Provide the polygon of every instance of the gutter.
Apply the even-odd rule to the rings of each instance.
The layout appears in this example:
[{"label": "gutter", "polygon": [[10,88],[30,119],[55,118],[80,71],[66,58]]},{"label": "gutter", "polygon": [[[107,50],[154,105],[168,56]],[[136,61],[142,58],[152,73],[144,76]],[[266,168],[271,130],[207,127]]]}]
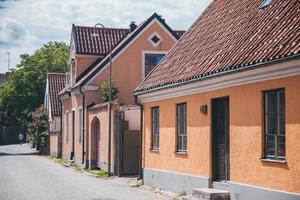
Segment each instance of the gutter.
[{"label": "gutter", "polygon": [[82,116],[83,114],[82,119],[82,163],[80,164],[84,164],[85,148],[85,95],[83,91],[82,92],[82,88],[81,86],[79,90],[82,95]]},{"label": "gutter", "polygon": [[140,108],[140,129],[141,133],[140,140],[140,148],[139,155],[140,153],[139,160],[139,178],[137,179],[142,180],[143,180],[143,165],[142,161],[143,155],[142,157],[143,151],[143,105],[138,102],[138,97],[136,96],[134,96],[134,100],[135,104],[139,106]]},{"label": "gutter", "polygon": [[200,75],[195,76],[198,78],[189,78],[185,80],[180,80],[170,84],[165,84],[159,87],[155,87],[151,89],[147,90],[138,90],[134,92],[134,96],[138,96],[158,91],[169,88],[177,87],[182,85],[196,82],[211,78],[213,78],[230,74],[248,70],[253,70],[259,67],[266,66],[270,65],[284,62],[299,58],[300,58],[300,54],[295,54],[295,55],[284,57],[279,58],[275,60],[269,60],[261,62],[257,61],[254,61],[257,63],[251,64],[243,64],[239,66],[236,66],[228,67],[225,69]]}]

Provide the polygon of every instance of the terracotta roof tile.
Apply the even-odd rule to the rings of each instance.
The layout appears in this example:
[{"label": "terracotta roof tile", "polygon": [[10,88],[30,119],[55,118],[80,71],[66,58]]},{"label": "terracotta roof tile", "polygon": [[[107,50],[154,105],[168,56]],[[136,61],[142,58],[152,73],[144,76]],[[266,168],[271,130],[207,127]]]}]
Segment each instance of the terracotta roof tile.
[{"label": "terracotta roof tile", "polygon": [[[114,47],[115,46],[129,33],[129,29],[115,28],[107,28],[107,29],[95,27],[81,26],[75,26],[74,24],[73,29],[75,36],[74,40],[75,40],[76,53],[83,54],[105,55],[109,52],[109,49]],[[97,34],[94,37],[93,34]]]},{"label": "terracotta roof tile", "polygon": [[215,0],[210,5],[165,57],[152,73],[140,84],[135,93],[143,92],[153,90],[163,86],[167,87],[174,84],[196,79],[232,69],[239,68],[253,64],[293,55],[300,54],[300,0],[273,0],[267,9],[263,11],[259,9],[263,0]]},{"label": "terracotta roof tile", "polygon": [[65,83],[66,77],[65,73],[48,73],[48,82],[49,98],[51,106],[51,115],[54,116],[60,116],[61,114],[60,102],[58,96],[59,92],[65,87]]}]

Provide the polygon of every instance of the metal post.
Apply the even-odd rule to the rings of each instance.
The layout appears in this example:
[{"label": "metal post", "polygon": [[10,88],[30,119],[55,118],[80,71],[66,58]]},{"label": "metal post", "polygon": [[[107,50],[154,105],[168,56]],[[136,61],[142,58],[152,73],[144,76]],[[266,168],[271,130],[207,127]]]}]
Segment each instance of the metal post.
[{"label": "metal post", "polygon": [[109,61],[110,59],[109,70],[109,108],[108,106],[109,112],[109,131],[108,135],[109,133],[108,141],[109,139],[108,144],[108,176],[112,175],[111,174],[111,122],[112,124],[111,119],[111,94],[112,90],[111,92],[112,87],[111,89],[112,83],[112,61],[111,48],[110,50],[110,57]]},{"label": "metal post", "polygon": [[[112,58],[111,47],[109,47],[109,99],[108,110],[109,114],[108,129],[108,171],[108,176],[111,176],[111,122],[112,124],[111,117],[111,107],[112,101],[111,97],[112,75]],[[96,24],[95,25],[96,28],[98,25],[102,27],[108,31],[106,27],[102,24],[101,23],[98,23]],[[94,37],[100,36],[95,32],[91,35]]]}]

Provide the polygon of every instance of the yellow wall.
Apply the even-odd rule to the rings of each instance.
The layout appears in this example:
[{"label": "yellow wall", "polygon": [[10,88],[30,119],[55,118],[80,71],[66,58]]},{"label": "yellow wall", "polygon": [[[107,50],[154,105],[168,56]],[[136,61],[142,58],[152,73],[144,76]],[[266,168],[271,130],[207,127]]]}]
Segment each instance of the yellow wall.
[{"label": "yellow wall", "polygon": [[[248,184],[291,192],[300,193],[300,113],[300,76],[292,77],[256,83],[192,95],[153,102],[144,103],[144,154],[143,163],[145,168],[150,168],[180,172],[195,175],[211,177],[211,105],[211,99],[225,96],[229,96],[230,106],[230,181]],[[286,155],[287,163],[273,163],[261,161],[263,150],[263,116],[262,91],[272,89],[282,88],[285,87],[286,103]],[[176,103],[187,102],[187,133],[188,137],[187,146],[188,155],[179,155],[175,154],[175,141],[176,131],[175,127],[176,115]],[[159,106],[160,110],[160,147],[159,152],[150,152],[151,138],[151,106]],[[208,105],[208,115],[200,113],[200,105]]]}]

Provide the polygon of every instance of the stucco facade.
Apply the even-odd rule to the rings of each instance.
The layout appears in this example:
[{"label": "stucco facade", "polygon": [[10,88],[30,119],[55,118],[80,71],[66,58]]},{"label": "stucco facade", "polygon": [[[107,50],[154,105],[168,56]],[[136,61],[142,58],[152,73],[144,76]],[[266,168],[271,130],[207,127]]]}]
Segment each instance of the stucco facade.
[{"label": "stucco facade", "polygon": [[[300,194],[300,167],[299,162],[300,158],[298,141],[300,141],[300,119],[299,115],[300,109],[297,105],[300,98],[299,87],[300,89],[300,75],[296,75],[269,80],[254,81],[253,83],[244,84],[221,88],[183,96],[168,98],[155,101],[144,102],[144,141],[143,165],[146,174],[145,182],[153,186],[166,186],[166,188],[171,189],[169,185],[154,180],[153,176],[170,174],[174,177],[177,172],[186,176],[195,176],[204,181],[202,185],[198,183],[192,186],[199,187],[212,184],[212,100],[221,97],[229,97],[229,130],[230,178],[228,183],[245,185],[285,192]],[[286,162],[279,162],[263,161],[264,153],[264,110],[263,91],[279,88],[285,88],[285,106],[286,112],[285,116],[286,140]],[[187,104],[187,154],[176,154],[176,104],[184,102]],[[151,107],[159,107],[160,113],[160,142],[159,151],[151,151]],[[207,104],[207,114],[200,113],[200,107]],[[271,66],[267,69],[271,68],[275,66],[279,69],[288,64],[284,63]],[[300,66],[300,60],[291,62],[296,68]],[[242,195],[248,190],[232,190]],[[185,190],[184,186],[175,188],[178,192]],[[300,197],[294,196],[290,199],[296,199]],[[192,183],[192,181],[187,181],[187,185]]]}]

